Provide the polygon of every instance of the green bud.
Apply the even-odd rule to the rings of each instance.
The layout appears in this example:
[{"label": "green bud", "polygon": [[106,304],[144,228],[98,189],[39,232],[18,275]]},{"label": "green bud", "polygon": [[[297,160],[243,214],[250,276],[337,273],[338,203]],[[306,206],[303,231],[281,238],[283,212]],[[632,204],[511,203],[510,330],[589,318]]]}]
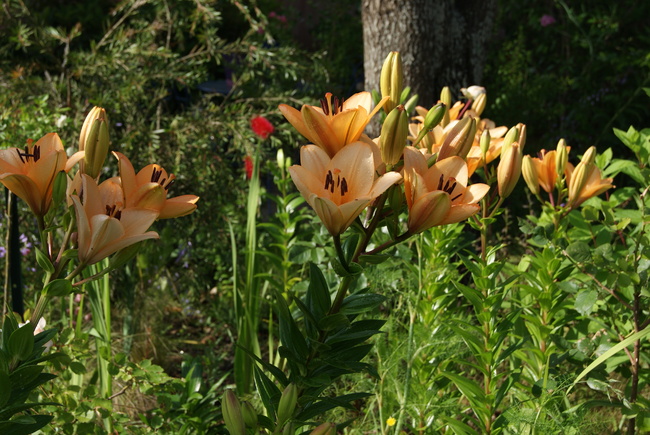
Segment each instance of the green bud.
[{"label": "green bud", "polygon": [[490,146],[491,138],[489,131],[486,129],[484,129],[481,135],[480,142],[479,142],[481,153],[483,157],[484,161]]},{"label": "green bud", "polygon": [[413,146],[415,146],[426,136],[429,131],[441,122],[445,114],[446,109],[443,103],[439,103],[432,107],[427,113],[424,119],[424,123],[422,129],[413,143]]},{"label": "green bud", "polygon": [[563,138],[559,140],[556,149],[556,171],[558,176],[561,177],[563,176],[568,160],[568,148],[566,142]]},{"label": "green bud", "polygon": [[287,386],[283,392],[279,402],[277,414],[278,422],[278,426],[282,426],[287,421],[291,418],[295,410],[296,404],[297,404],[298,392],[297,388],[295,384],[292,383]]},{"label": "green bud", "polygon": [[502,144],[501,153],[502,156],[506,153],[508,149],[512,144],[513,142],[518,141],[519,135],[519,130],[518,126],[514,126],[507,132],[503,142]]},{"label": "green bud", "polygon": [[412,96],[411,96],[405,104],[404,103],[406,113],[409,114],[413,112],[414,111],[417,104],[418,99],[418,95],[416,94]]},{"label": "green bud", "polygon": [[594,163],[595,162],[596,152],[596,148],[592,145],[585,153],[580,161],[586,165],[590,165]]},{"label": "green bud", "polygon": [[56,206],[62,203],[66,198],[67,189],[68,181],[68,177],[65,171],[60,171],[56,176],[54,180],[52,193],[53,203]]},{"label": "green bud", "polygon": [[94,178],[98,177],[100,173],[107,155],[110,142],[108,128],[108,118],[104,108],[94,107],[87,116],[82,127],[80,135],[80,150],[85,150],[85,156],[81,168],[82,172]]},{"label": "green bud", "polygon": [[449,113],[449,109],[452,104],[452,95],[448,87],[444,87],[441,92],[440,98],[440,102],[442,102],[445,106],[445,113],[442,122],[442,126],[444,127],[448,125],[450,121]]},{"label": "green bud", "polygon": [[439,151],[438,160],[439,161],[452,156],[458,156],[464,159],[469,152],[473,143],[476,132],[476,120],[473,118],[468,116],[458,121],[448,134]]},{"label": "green bud", "polygon": [[388,115],[396,106],[400,104],[400,99],[403,88],[403,71],[401,59],[399,52],[393,51],[386,58],[381,71],[380,80],[380,88],[382,97],[390,96],[389,101],[385,104],[384,109]]},{"label": "green bud", "polygon": [[387,116],[382,127],[380,139],[380,145],[382,160],[388,165],[394,165],[401,159],[408,135],[408,117],[403,105],[394,108]]},{"label": "green bud", "polygon": [[242,414],[241,404],[232,390],[226,390],[222,398],[222,412],[226,427],[231,435],[245,435],[246,433],[245,425]]},{"label": "green bud", "polygon": [[522,174],[525,181],[527,185],[533,194],[539,195],[540,189],[538,175],[531,157],[527,155],[523,157],[522,164]]},{"label": "green bud", "polygon": [[249,402],[245,401],[241,405],[242,413],[244,421],[246,426],[252,428],[257,428],[258,422],[258,415],[256,411],[252,405]]}]

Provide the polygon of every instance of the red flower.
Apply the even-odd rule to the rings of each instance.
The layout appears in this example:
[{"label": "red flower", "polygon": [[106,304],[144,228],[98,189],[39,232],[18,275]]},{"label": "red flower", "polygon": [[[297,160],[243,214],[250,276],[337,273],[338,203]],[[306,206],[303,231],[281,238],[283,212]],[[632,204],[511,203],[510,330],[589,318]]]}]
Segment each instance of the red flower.
[{"label": "red flower", "polygon": [[247,179],[251,179],[253,171],[253,162],[252,157],[248,155],[244,157],[244,168],[246,173]]},{"label": "red flower", "polygon": [[258,116],[251,119],[251,127],[254,133],[261,138],[265,139],[274,132],[274,126],[265,118],[261,116]]}]

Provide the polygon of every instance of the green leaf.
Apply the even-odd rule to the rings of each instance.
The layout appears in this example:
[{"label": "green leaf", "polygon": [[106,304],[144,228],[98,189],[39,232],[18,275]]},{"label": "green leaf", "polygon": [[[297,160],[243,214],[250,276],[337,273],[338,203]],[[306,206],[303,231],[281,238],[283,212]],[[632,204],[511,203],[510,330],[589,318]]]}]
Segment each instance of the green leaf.
[{"label": "green leaf", "polygon": [[598,297],[598,291],[591,289],[585,290],[579,292],[575,298],[574,307],[580,314],[584,315],[588,315],[592,312]]},{"label": "green leaf", "polygon": [[318,327],[325,331],[329,331],[338,329],[343,328],[349,326],[350,322],[347,316],[341,313],[337,313],[322,318],[319,322]]},{"label": "green leaf", "polygon": [[571,386],[567,391],[567,395],[573,387],[585,376],[601,364],[617,353],[635,342],[644,338],[650,333],[650,326],[630,336],[608,350],[593,362],[578,375]]},{"label": "green leaf", "polygon": [[370,311],[377,307],[386,300],[386,297],[382,295],[369,293],[363,294],[356,294],[346,297],[342,303],[340,313],[347,314],[358,314]]},{"label": "green leaf", "polygon": [[331,299],[329,289],[326,281],[321,271],[314,263],[310,263],[310,280],[306,295],[306,303],[308,308],[315,319],[319,319],[328,312],[331,306]]},{"label": "green leaf", "polygon": [[578,241],[570,244],[566,249],[569,256],[576,262],[581,263],[587,261],[591,258],[591,249],[589,245],[584,242]]},{"label": "green leaf", "polygon": [[45,286],[43,290],[43,294],[50,296],[66,296],[72,293],[73,289],[72,285],[70,281],[65,279],[57,279],[52,281]]},{"label": "green leaf", "polygon": [[0,409],[2,409],[8,402],[11,395],[12,389],[10,380],[9,375],[3,372],[0,372]]},{"label": "green leaf", "polygon": [[12,333],[6,345],[6,349],[11,358],[16,358],[22,361],[27,360],[32,353],[34,346],[34,326],[28,323],[27,323]]},{"label": "green leaf", "polygon": [[256,388],[265,407],[268,415],[275,418],[276,410],[274,404],[278,403],[281,395],[281,391],[277,387],[262,371],[257,365],[254,365],[254,377]]},{"label": "green leaf", "polygon": [[55,273],[55,269],[53,265],[45,253],[43,253],[37,246],[35,249],[37,264],[38,262],[39,266],[49,274]]}]

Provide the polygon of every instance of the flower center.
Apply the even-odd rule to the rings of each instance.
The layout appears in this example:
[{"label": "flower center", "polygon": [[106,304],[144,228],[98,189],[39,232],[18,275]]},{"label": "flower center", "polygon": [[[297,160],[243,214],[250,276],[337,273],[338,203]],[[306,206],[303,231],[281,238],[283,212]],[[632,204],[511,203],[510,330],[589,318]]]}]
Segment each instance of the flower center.
[{"label": "flower center", "polygon": [[332,115],[333,116],[342,111],[344,99],[334,96],[333,98],[331,93],[327,93],[325,97],[320,100],[322,110],[326,116]]},{"label": "flower center", "polygon": [[30,151],[30,146],[26,144],[24,152],[19,151],[21,150],[16,149],[17,153],[18,153],[19,157],[23,163],[25,163],[29,160],[30,156],[33,160],[35,162],[39,160],[41,155],[40,146],[37,145],[33,147],[32,152],[32,153],[28,152]]},{"label": "flower center", "polygon": [[329,169],[326,177],[324,189],[329,191],[334,195],[335,189],[340,189],[340,196],[343,197],[348,191],[348,185],[345,177],[340,176],[340,169],[334,169],[334,173]]},{"label": "flower center", "polygon": [[[449,177],[445,184],[444,176],[445,175],[441,174],[439,179],[438,190],[441,190],[447,193],[451,196],[453,192],[457,185],[456,179],[453,177]],[[460,192],[459,194],[451,198],[451,202],[463,195]]]},{"label": "flower center", "polygon": [[161,185],[167,192],[171,186],[174,183],[175,179],[172,175],[169,179],[165,178],[164,177],[161,181],[160,179],[162,175],[163,171],[162,169],[158,170],[154,167],[153,170],[151,177],[151,182],[157,183]]},{"label": "flower center", "polygon": [[107,216],[115,218],[119,220],[121,219],[121,208],[118,208],[117,205],[111,205],[113,206],[106,205],[106,214]]}]

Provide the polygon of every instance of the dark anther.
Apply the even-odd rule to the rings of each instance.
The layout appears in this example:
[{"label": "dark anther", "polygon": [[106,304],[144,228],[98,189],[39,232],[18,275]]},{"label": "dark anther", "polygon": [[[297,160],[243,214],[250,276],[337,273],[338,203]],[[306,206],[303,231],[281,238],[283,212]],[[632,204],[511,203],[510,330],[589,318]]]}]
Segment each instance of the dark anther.
[{"label": "dark anther", "polygon": [[451,199],[452,202],[463,195],[461,194],[463,193],[459,194],[456,196],[452,198]]},{"label": "dark anther", "polygon": [[166,191],[168,191],[170,187],[174,184],[175,180],[176,179],[173,179],[169,181],[169,183],[165,186],[164,187]]},{"label": "dark anther", "polygon": [[348,188],[346,179],[344,178],[342,178],[341,185],[341,196],[343,196],[348,192]]},{"label": "dark anther", "polygon": [[33,154],[29,154],[29,147],[25,146],[24,154],[20,152],[22,151],[18,150],[17,150],[20,160],[21,158],[22,163],[26,163],[29,159],[31,157],[33,158],[34,162],[38,161],[40,158],[40,146],[35,146],[34,145]]},{"label": "dark anther", "polygon": [[162,174],[162,170],[159,171],[155,169],[155,167],[154,166],[151,178],[151,182],[159,183],[158,182]]},{"label": "dark anther", "polygon": [[443,187],[444,175],[442,174],[441,173],[438,186],[438,190],[443,190],[443,189],[442,185]]},{"label": "dark anther", "polygon": [[326,98],[322,98],[320,101],[321,105],[321,107],[325,115],[329,115],[329,107],[328,102]]},{"label": "dark anther", "polygon": [[328,171],[325,182],[325,190],[331,189],[330,190],[333,194],[334,190],[334,183],[333,176],[331,171]]},{"label": "dark anther", "polygon": [[25,161],[25,159],[24,161],[23,156],[20,150],[16,149],[17,153],[18,153],[19,157],[24,165]]}]

